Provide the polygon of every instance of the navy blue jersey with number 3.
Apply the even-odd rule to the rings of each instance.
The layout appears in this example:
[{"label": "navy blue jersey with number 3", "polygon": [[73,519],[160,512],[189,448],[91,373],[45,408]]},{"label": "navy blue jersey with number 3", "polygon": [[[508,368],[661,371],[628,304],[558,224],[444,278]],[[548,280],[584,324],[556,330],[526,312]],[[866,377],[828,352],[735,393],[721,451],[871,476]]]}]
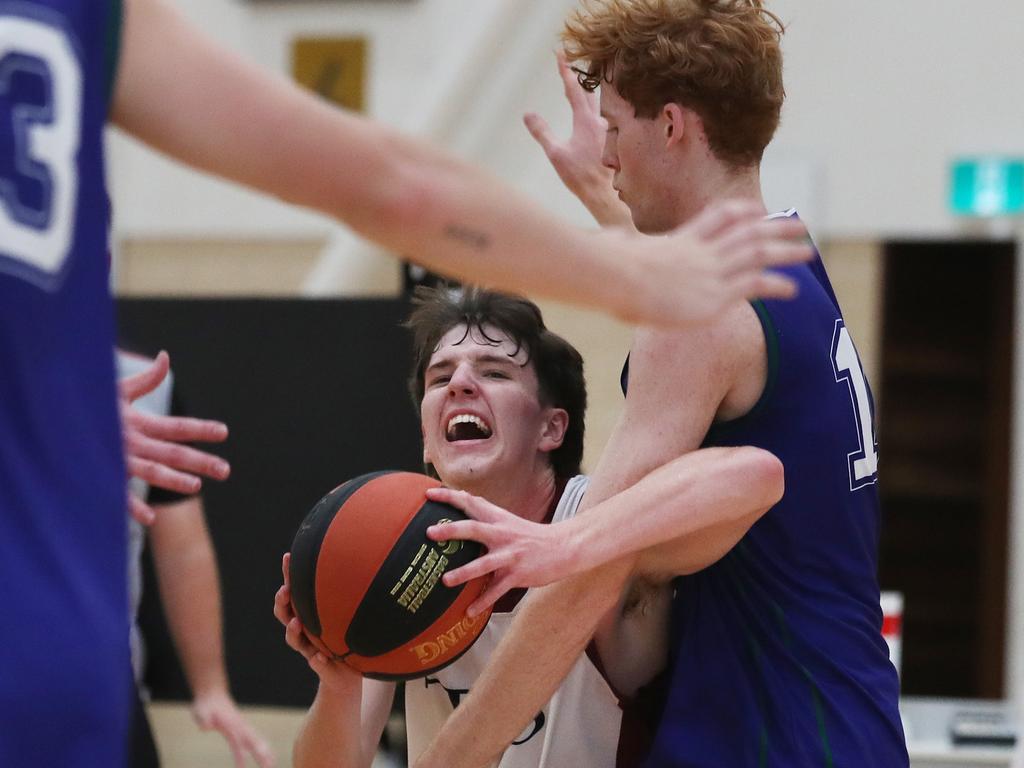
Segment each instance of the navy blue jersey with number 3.
[{"label": "navy blue jersey with number 3", "polygon": [[0,0],[0,579],[5,593],[0,619],[0,766],[122,766],[128,711],[129,673],[125,563],[126,519],[124,467],[115,396],[113,353],[113,310],[108,288],[108,201],[105,189],[102,136],[109,105],[121,14],[120,3],[109,0]]},{"label": "navy blue jersey with number 3", "polygon": [[745,417],[713,426],[704,443],[709,446],[755,445],[776,454],[785,466],[785,495],[723,559],[701,572],[677,580],[673,622],[672,688],[649,764],[653,766],[809,768],[881,766],[896,768],[909,765],[898,710],[898,681],[882,636],[877,575],[879,504],[876,486],[878,464],[870,389],[821,260],[818,255],[812,263],[784,270],[800,287],[796,300],[756,302],[768,349],[768,381],[760,401]]}]

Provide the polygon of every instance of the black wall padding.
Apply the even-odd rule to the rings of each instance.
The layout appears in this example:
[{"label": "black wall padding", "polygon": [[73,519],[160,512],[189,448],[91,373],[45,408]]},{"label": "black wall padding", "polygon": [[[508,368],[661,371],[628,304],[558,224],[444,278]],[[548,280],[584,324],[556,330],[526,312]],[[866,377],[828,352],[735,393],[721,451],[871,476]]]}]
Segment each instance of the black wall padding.
[{"label": "black wall padding", "polygon": [[[401,300],[130,299],[118,301],[122,337],[138,350],[167,350],[190,413],[228,422],[232,436],[218,451],[233,464],[233,475],[226,483],[206,482],[204,489],[207,517],[219,561],[223,594],[226,646],[232,689],[240,703],[307,706],[315,695],[315,677],[302,659],[285,645],[282,629],[272,614],[273,596],[281,583],[280,562],[304,516],[322,496],[343,481],[360,474],[381,469],[422,470],[418,422],[405,388],[410,355],[408,334],[399,326],[409,307]],[[159,609],[156,587],[149,569],[142,617],[149,650],[147,681],[157,698],[188,698],[188,693]]]}]

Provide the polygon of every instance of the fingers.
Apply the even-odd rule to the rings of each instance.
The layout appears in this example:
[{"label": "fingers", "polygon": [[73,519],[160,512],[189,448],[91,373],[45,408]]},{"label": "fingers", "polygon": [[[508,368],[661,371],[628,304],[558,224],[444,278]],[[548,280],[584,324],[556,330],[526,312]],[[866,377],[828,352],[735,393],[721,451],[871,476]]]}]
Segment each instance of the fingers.
[{"label": "fingers", "polygon": [[758,221],[763,219],[764,211],[760,204],[747,200],[728,200],[707,206],[698,216],[679,229],[691,228],[696,235],[702,238],[708,239],[720,236],[732,227],[741,222],[748,221]]},{"label": "fingers", "polygon": [[275,764],[275,756],[269,745],[263,738],[252,732],[248,732],[246,736],[247,749],[261,768],[272,768]]},{"label": "fingers", "polygon": [[545,119],[536,113],[526,113],[523,118],[524,123],[531,135],[540,145],[549,158],[555,150],[556,139],[549,125]]},{"label": "fingers", "polygon": [[143,433],[130,428],[125,434],[126,450],[129,456],[137,459],[146,460],[163,466],[168,470],[188,473],[207,477],[218,480],[225,480],[230,474],[230,464],[218,456],[186,445],[152,438]]},{"label": "fingers", "polygon": [[475,541],[486,545],[488,538],[486,534],[486,527],[481,526],[473,521],[456,521],[448,523],[428,526],[427,533],[428,538],[434,541],[465,540]]},{"label": "fingers", "polygon": [[269,744],[262,737],[254,737],[250,747],[250,751],[260,768],[273,768],[276,762],[275,756]]},{"label": "fingers", "polygon": [[290,589],[290,559],[291,555],[290,552],[286,552],[282,558],[282,571],[284,586]]},{"label": "fingers", "polygon": [[570,104],[574,113],[579,109],[588,107],[586,93],[580,84],[577,76],[569,64],[563,50],[557,50],[556,57],[559,72],[563,85],[565,97]]},{"label": "fingers", "polygon": [[125,412],[125,421],[133,427],[153,438],[179,442],[223,442],[228,436],[228,426],[220,421],[187,417],[163,416],[146,413],[129,407]]},{"label": "fingers", "polygon": [[183,494],[190,495],[197,493],[201,487],[201,482],[199,478],[176,470],[154,461],[131,455],[126,457],[126,465],[130,476],[139,478],[150,485],[162,488]]},{"label": "fingers", "polygon": [[142,372],[122,379],[119,383],[119,389],[121,396],[130,402],[156,389],[165,378],[169,370],[169,356],[165,351],[161,351],[150,366]]},{"label": "fingers", "polygon": [[511,582],[506,579],[494,579],[481,594],[467,609],[467,617],[474,618],[492,607],[512,586]]},{"label": "fingers", "polygon": [[319,651],[314,644],[305,635],[301,622],[297,618],[293,617],[286,625],[286,641],[289,646],[309,661]]},{"label": "fingers", "polygon": [[143,525],[147,526],[152,524],[156,518],[155,511],[147,504],[133,494],[129,492],[128,497],[129,512],[134,519]]},{"label": "fingers", "polygon": [[295,616],[291,603],[290,589],[286,584],[279,588],[275,595],[274,608],[274,615],[281,624],[286,627]]},{"label": "fingers", "polygon": [[449,587],[454,587],[493,572],[506,565],[505,559],[496,555],[485,555],[475,559],[464,565],[445,574],[442,578],[443,583]]},{"label": "fingers", "polygon": [[797,295],[797,285],[791,280],[779,274],[770,272],[765,272],[760,274],[750,276],[748,280],[740,283],[737,287],[737,298],[751,299],[756,298],[767,298],[790,299]]},{"label": "fingers", "polygon": [[806,237],[806,232],[799,222],[780,223],[775,220],[761,220],[737,225],[719,239],[718,247],[722,250],[726,273],[730,275],[749,270],[807,261],[814,255],[814,247]]}]

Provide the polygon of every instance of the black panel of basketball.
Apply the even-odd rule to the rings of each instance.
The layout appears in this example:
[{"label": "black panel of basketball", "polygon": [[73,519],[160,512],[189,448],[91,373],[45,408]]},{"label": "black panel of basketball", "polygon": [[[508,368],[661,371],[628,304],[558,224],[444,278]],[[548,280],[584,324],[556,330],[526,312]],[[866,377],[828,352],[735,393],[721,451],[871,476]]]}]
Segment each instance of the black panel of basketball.
[{"label": "black panel of basketball", "polygon": [[387,472],[377,472],[363,475],[345,482],[323,497],[311,510],[298,529],[292,544],[290,569],[292,601],[296,614],[307,631],[316,636],[321,634],[322,628],[315,598],[315,586],[316,566],[324,536],[334,519],[336,514],[350,496],[367,482]]},{"label": "black panel of basketball", "polygon": [[369,657],[381,655],[402,645],[439,619],[451,606],[466,585],[449,588],[439,581],[444,572],[460,567],[479,556],[483,549],[479,543],[471,541],[431,542],[426,536],[426,528],[444,520],[452,521],[468,519],[465,514],[449,505],[426,501],[395,544],[364,596],[350,623],[345,639],[350,651]]}]

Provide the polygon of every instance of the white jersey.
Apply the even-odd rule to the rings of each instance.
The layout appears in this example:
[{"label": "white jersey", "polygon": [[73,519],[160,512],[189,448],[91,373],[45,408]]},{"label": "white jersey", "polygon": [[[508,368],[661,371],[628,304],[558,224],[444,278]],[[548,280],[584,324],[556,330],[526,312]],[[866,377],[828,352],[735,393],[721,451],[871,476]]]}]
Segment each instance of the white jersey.
[{"label": "white jersey", "polygon": [[[579,658],[560,687],[534,720],[503,754],[496,768],[609,768],[636,764],[641,755],[630,754],[625,737],[623,704],[587,652]],[[510,612],[494,612],[481,635],[468,651],[454,663],[424,679],[405,683],[406,722],[410,765],[427,746],[481,673],[514,619],[521,601]],[[574,517],[588,484],[588,477],[578,476],[568,482],[555,510],[552,523]],[[653,655],[663,651],[667,634],[668,604],[666,600],[659,603],[658,610],[646,611],[641,619],[645,630],[658,637],[649,646]]]}]

